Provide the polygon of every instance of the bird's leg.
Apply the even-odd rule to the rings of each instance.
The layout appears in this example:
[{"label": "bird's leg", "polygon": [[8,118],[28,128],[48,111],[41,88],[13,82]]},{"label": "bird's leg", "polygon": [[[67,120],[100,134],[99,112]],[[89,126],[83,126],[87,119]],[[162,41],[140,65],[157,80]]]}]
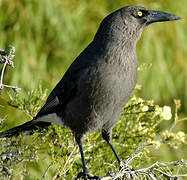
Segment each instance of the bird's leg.
[{"label": "bird's leg", "polygon": [[121,166],[122,161],[121,160],[115,149],[113,145],[110,141],[107,141],[107,142],[111,148],[116,157],[119,164]]},{"label": "bird's leg", "polygon": [[78,143],[79,148],[81,156],[82,163],[83,167],[83,173],[85,174],[89,174],[88,170],[85,159],[84,155],[84,151],[83,148],[82,143]]},{"label": "bird's leg", "polygon": [[113,145],[110,141],[111,135],[111,129],[110,131],[102,130],[102,135],[103,139],[107,142],[115,155],[120,166],[121,168],[122,164],[122,161],[116,151]]},{"label": "bird's leg", "polygon": [[82,177],[85,179],[83,180],[91,179],[96,180],[100,178],[98,176],[94,176],[89,173],[86,163],[84,154],[84,150],[82,145],[83,139],[83,137],[79,138],[81,137],[76,137],[76,141],[79,147],[80,152],[81,156],[82,163],[83,167],[83,172],[79,173],[77,177],[77,179]]}]

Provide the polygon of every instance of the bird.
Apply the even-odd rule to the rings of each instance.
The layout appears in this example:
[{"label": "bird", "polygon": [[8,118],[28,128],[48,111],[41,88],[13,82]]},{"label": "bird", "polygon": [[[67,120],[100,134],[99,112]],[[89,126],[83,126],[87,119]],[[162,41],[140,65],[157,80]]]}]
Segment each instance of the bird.
[{"label": "bird", "polygon": [[136,44],[145,28],[152,23],[166,21],[171,21],[181,19],[181,17],[165,12],[152,10],[137,6],[127,6],[119,9],[106,16],[100,24],[98,29],[93,39],[90,43],[75,59],[62,78],[49,95],[44,105],[33,119],[21,125],[0,133],[1,138],[17,135],[21,132],[31,130],[37,127],[45,128],[46,127],[53,123],[63,126],[69,127],[72,131],[79,148],[81,156],[83,170],[79,173],[77,177],[85,179],[95,179],[89,172],[85,159],[83,145],[83,139],[86,134],[97,131],[101,132],[103,138],[108,144],[115,155],[120,165],[123,162],[117,153],[111,141],[112,131],[113,127],[119,119],[126,103],[135,87],[137,80],[138,59],[136,53]]}]

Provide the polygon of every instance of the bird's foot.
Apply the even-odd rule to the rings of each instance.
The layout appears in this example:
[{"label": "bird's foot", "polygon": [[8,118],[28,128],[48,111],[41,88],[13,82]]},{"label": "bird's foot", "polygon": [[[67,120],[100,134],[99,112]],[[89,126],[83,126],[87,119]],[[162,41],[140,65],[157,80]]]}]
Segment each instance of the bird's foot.
[{"label": "bird's foot", "polygon": [[134,167],[133,169],[129,164],[126,164],[126,162],[122,162],[121,160],[120,165],[119,171],[124,171],[122,170],[130,171],[128,170],[132,171],[135,171]]},{"label": "bird's foot", "polygon": [[79,178],[86,180],[99,180],[100,179],[99,176],[95,176],[89,173],[90,172],[84,173],[86,172],[80,172],[77,176],[76,180],[77,179],[81,179]]}]

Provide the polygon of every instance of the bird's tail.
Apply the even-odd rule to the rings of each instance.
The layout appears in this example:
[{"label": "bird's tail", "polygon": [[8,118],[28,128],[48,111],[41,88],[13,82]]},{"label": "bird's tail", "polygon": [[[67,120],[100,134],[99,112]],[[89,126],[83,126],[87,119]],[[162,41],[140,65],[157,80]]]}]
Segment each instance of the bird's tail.
[{"label": "bird's tail", "polygon": [[31,131],[35,129],[37,129],[37,127],[45,127],[50,125],[52,123],[48,122],[44,122],[38,121],[35,119],[32,120],[27,122],[19,126],[17,126],[13,128],[6,131],[0,133],[0,138],[9,137],[16,135],[17,135],[21,132],[27,131]]}]

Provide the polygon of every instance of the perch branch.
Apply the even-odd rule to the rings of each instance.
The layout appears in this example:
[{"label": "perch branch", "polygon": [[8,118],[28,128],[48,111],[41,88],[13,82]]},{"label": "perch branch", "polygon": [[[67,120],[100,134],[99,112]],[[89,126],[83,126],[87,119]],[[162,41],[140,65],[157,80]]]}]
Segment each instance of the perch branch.
[{"label": "perch branch", "polygon": [[12,61],[15,55],[14,56],[15,50],[16,49],[12,46],[11,45],[10,50],[8,55],[4,50],[0,50],[0,55],[2,56],[0,60],[0,63],[4,64],[3,65],[1,72],[0,79],[0,89],[1,91],[4,87],[11,88],[16,91],[20,90],[22,89],[16,86],[12,86],[3,84],[3,80],[6,67],[8,65],[14,68],[14,64],[13,61]]}]

